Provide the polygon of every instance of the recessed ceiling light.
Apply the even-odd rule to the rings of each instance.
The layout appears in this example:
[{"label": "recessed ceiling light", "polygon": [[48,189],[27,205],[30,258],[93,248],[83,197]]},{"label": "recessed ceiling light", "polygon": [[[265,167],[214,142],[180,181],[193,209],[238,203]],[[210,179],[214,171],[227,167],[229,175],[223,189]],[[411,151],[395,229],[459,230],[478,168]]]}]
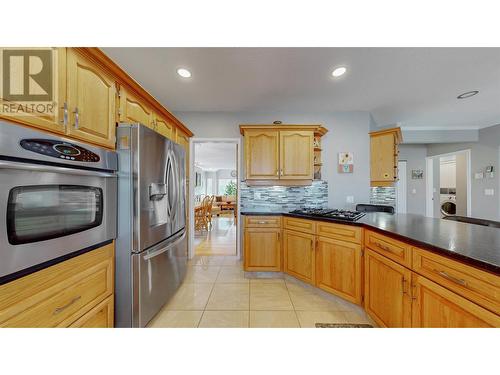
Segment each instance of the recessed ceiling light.
[{"label": "recessed ceiling light", "polygon": [[339,67],[335,69],[334,69],[332,73],[332,76],[335,77],[339,77],[346,73],[347,69],[346,67]]},{"label": "recessed ceiling light", "polygon": [[479,92],[478,90],[475,90],[467,92],[460,94],[462,95],[457,96],[457,99],[464,99],[469,98],[473,96],[478,94]]},{"label": "recessed ceiling light", "polygon": [[184,68],[181,68],[177,69],[178,76],[179,75],[184,78],[190,78],[192,75],[190,71]]}]

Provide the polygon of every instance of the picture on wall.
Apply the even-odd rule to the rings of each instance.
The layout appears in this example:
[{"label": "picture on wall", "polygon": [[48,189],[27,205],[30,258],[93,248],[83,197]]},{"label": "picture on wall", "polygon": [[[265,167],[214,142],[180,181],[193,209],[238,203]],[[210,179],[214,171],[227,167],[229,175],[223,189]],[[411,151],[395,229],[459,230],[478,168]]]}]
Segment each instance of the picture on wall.
[{"label": "picture on wall", "polygon": [[338,155],[338,172],[341,173],[353,173],[353,153],[351,152],[340,152]]},{"label": "picture on wall", "polygon": [[411,173],[412,179],[423,179],[423,175],[424,171],[420,169],[416,170],[412,170]]},{"label": "picture on wall", "polygon": [[201,173],[196,172],[195,175],[195,187],[198,187],[202,185],[202,178]]}]

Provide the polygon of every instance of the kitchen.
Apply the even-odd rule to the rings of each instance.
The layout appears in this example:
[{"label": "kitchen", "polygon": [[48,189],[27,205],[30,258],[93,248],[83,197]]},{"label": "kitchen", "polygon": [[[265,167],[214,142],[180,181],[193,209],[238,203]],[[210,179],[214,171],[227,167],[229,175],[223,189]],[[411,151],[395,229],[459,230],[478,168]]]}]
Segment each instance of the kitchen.
[{"label": "kitchen", "polygon": [[[497,48],[467,48],[335,48],[35,47],[2,47],[3,86],[0,119],[0,183],[3,232],[0,237],[0,326],[11,328],[152,328],[153,333],[165,328],[500,328],[500,202],[499,198],[500,136],[495,82],[489,82],[500,60]],[[209,209],[197,218],[197,203],[206,196],[216,202],[213,188],[196,197],[198,161],[195,146],[204,143],[226,142],[236,148],[235,167],[225,168],[236,183],[230,194],[218,190],[236,230],[233,252],[196,253],[197,221],[202,220],[207,238],[217,233],[211,223],[223,222]],[[457,164],[450,183],[440,173],[439,160]],[[440,210],[445,189],[447,203],[460,201],[460,210]],[[54,106],[29,107],[28,103],[54,102]],[[39,62],[41,69],[36,75],[32,70]],[[456,71],[464,74],[457,85]]]}]

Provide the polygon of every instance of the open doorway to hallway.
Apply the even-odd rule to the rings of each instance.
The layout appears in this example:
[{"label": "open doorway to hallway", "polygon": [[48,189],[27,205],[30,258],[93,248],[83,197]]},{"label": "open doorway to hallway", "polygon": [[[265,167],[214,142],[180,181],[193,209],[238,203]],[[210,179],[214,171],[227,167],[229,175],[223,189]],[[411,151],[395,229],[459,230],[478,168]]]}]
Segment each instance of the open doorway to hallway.
[{"label": "open doorway to hallway", "polygon": [[237,255],[238,221],[238,143],[214,140],[198,141],[194,140],[194,166],[193,171],[194,193],[192,206],[194,222],[193,241],[194,255],[202,256],[219,255]]}]

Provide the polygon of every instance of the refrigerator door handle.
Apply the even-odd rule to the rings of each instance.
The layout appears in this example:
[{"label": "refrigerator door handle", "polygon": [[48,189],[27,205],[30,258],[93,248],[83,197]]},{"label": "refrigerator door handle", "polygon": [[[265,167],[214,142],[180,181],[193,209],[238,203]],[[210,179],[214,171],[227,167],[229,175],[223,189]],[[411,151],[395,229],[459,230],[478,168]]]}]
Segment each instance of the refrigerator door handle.
[{"label": "refrigerator door handle", "polygon": [[166,252],[180,243],[186,236],[186,231],[184,230],[181,236],[171,243],[151,253],[144,255],[143,259],[145,260],[149,260]]}]

